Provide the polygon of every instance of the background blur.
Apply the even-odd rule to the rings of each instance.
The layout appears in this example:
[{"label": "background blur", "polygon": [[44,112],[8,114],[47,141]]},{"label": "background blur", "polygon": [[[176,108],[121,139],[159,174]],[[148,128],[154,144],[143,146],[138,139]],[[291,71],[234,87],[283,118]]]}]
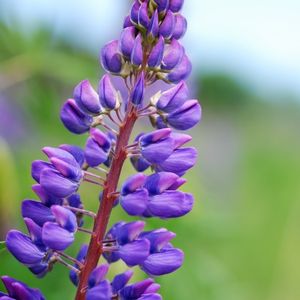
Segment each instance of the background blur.
[{"label": "background blur", "polygon": [[[194,94],[199,98],[204,110],[203,122],[192,133],[195,145],[199,150],[199,165],[187,175],[189,182],[184,189],[194,192],[197,200],[194,211],[183,219],[165,222],[151,219],[149,229],[164,225],[178,234],[174,245],[184,249],[186,256],[184,267],[176,273],[159,279],[164,299],[171,300],[195,299],[216,300],[300,300],[300,183],[300,53],[299,18],[300,2],[296,0],[227,0],[213,0],[207,1],[187,0],[184,12],[189,21],[189,30],[183,42],[195,66],[190,83]],[[85,77],[96,83],[101,73],[98,61],[98,52],[107,41],[118,37],[130,1],[118,0],[110,1],[0,0],[0,240],[4,238],[7,227],[23,228],[20,216],[20,201],[32,197],[30,170],[31,161],[43,157],[40,148],[46,145],[56,146],[63,143],[84,144],[84,137],[73,136],[65,130],[59,120],[59,110],[63,101],[71,95],[73,87]],[[48,300],[73,299],[74,289],[68,280],[67,271],[58,265],[43,281],[36,279],[3,250],[0,256],[0,275],[7,274],[42,289]],[[91,209],[97,206],[97,189],[82,188],[86,206]],[[113,219],[127,218],[120,209],[115,209]],[[76,244],[69,252],[74,255],[78,248]],[[128,165],[125,176],[133,170]],[[86,238],[79,233],[82,242]]]}]

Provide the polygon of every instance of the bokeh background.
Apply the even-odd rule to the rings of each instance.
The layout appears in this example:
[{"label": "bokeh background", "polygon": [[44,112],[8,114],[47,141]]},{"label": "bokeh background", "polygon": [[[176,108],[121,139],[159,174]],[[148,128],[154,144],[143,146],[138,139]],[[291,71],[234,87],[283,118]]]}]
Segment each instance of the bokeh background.
[{"label": "bokeh background", "polygon": [[[162,284],[161,294],[168,300],[198,299],[213,300],[300,300],[300,154],[300,53],[299,18],[300,2],[296,0],[249,0],[209,1],[187,0],[184,12],[189,21],[189,30],[183,42],[195,66],[190,83],[194,96],[199,98],[204,112],[202,123],[193,131],[194,144],[199,150],[199,163],[187,176],[189,181],[185,188],[196,195],[196,205],[192,213],[183,219],[165,222],[154,220],[149,221],[149,228],[164,226],[177,233],[175,245],[184,249],[186,256],[184,267],[176,273],[157,280]],[[84,137],[73,136],[65,130],[59,120],[59,110],[63,101],[71,95],[73,86],[86,77],[96,84],[101,72],[98,60],[99,50],[107,41],[118,37],[125,14],[128,10],[131,1],[119,0],[110,1],[0,0],[0,241],[9,227],[24,228],[20,216],[20,201],[32,197],[30,170],[31,161],[43,157],[40,148],[46,145],[56,146],[63,143],[84,144]],[[0,275],[7,274],[40,288],[49,300],[73,299],[74,289],[68,280],[68,271],[58,265],[43,281],[36,279],[4,250],[0,255]],[[83,185],[82,194],[87,207],[93,210],[97,205],[97,190]],[[117,208],[112,219],[130,219]],[[75,254],[78,248],[77,243],[68,253]],[[127,165],[124,176],[134,171]],[[124,267],[116,266],[113,272],[119,272]],[[87,238],[79,233],[82,243]],[[142,278],[142,272],[136,276]]]}]

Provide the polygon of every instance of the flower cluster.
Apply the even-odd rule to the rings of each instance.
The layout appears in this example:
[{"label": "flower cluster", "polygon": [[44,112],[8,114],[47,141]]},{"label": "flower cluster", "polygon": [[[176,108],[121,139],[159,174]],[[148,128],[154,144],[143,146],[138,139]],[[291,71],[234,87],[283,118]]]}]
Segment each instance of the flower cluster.
[{"label": "flower cluster", "polygon": [[[159,286],[151,278],[132,284],[128,284],[133,272],[129,270],[117,276],[110,282],[107,278],[108,266],[121,260],[129,267],[138,266],[149,277],[159,276],[171,273],[181,267],[185,253],[171,244],[176,235],[164,228],[145,230],[146,223],[142,221],[125,222],[120,221],[108,228],[110,216],[114,207],[120,205],[129,216],[166,219],[182,217],[192,210],[194,199],[192,195],[178,189],[187,182],[183,175],[196,164],[197,149],[185,145],[193,139],[188,135],[177,131],[187,130],[195,126],[201,119],[201,110],[198,100],[190,99],[186,79],[191,71],[191,64],[184,48],[179,41],[186,31],[187,22],[180,12],[184,0],[135,0],[125,21],[120,38],[110,42],[101,49],[100,62],[106,72],[100,80],[96,90],[88,80],[83,80],[75,87],[72,97],[63,104],[60,116],[65,127],[72,133],[86,136],[84,148],[65,144],[58,147],[44,147],[43,151],[49,161],[37,160],[32,163],[32,176],[36,183],[31,187],[41,201],[27,199],[22,202],[22,215],[28,230],[28,235],[16,230],[9,231],[6,240],[7,249],[33,273],[40,278],[50,271],[55,263],[61,263],[70,269],[70,279],[77,287],[76,300],[89,299],[158,300],[163,298],[157,293]],[[86,210],[79,194],[82,182],[98,185],[100,205],[97,213]],[[89,245],[82,245],[75,259],[64,252],[75,242],[78,231],[91,235]],[[138,120],[147,117],[154,129],[132,137],[133,128]],[[20,291],[38,294],[20,283],[7,283],[10,298],[18,299]],[[146,88],[160,79],[172,86],[168,89],[147,97]],[[130,176],[120,185],[119,180],[125,159],[129,159],[136,173]],[[119,75],[127,89],[127,95],[122,94],[112,78]],[[84,217],[91,217],[94,221],[94,228],[84,228]],[[107,261],[108,265],[97,265],[101,256]],[[142,172],[148,170],[147,175]]]},{"label": "flower cluster", "polygon": [[153,279],[149,278],[139,282],[132,284],[128,284],[128,283],[133,275],[133,270],[128,270],[123,273],[116,275],[111,282],[105,278],[109,270],[109,264],[104,264],[99,266],[93,270],[89,277],[87,294],[86,298],[87,300],[112,299],[135,300],[160,300],[163,298],[157,293],[160,288],[160,285],[155,283]]}]

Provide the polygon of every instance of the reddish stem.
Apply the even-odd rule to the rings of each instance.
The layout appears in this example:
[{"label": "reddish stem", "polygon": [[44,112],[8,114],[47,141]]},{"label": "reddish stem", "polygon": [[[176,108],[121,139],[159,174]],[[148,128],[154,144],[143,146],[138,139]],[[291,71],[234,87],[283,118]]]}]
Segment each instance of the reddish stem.
[{"label": "reddish stem", "polygon": [[81,271],[75,300],[86,300],[86,295],[89,275],[97,265],[103,251],[102,248],[102,242],[104,238],[115,198],[115,194],[118,184],[121,171],[127,155],[126,150],[133,127],[138,117],[136,109],[130,105],[129,105],[127,114],[123,123],[120,127],[120,129],[116,145],[115,155],[111,165],[111,167],[104,184],[103,197],[95,220],[93,232],[94,232],[91,238],[84,266]]}]

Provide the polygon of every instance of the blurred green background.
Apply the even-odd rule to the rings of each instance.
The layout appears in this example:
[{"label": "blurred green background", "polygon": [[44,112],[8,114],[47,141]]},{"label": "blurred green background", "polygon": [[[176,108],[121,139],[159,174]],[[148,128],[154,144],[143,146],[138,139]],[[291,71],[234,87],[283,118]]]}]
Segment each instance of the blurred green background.
[{"label": "blurred green background", "polygon": [[[300,300],[300,217],[300,134],[300,118],[299,95],[287,90],[281,93],[260,92],[248,81],[214,66],[210,68],[208,63],[204,70],[195,69],[191,83],[203,107],[203,121],[193,132],[193,144],[199,149],[199,164],[186,176],[189,180],[184,189],[195,194],[196,202],[194,211],[185,218],[170,221],[152,220],[148,222],[148,228],[166,227],[178,234],[174,244],[185,251],[186,257],[184,266],[177,273],[157,279],[162,286],[161,293],[166,300],[200,299],[211,300]],[[63,101],[71,95],[73,87],[82,79],[87,78],[96,83],[101,73],[96,54],[81,45],[76,37],[72,40],[68,34],[61,35],[50,25],[40,24],[29,31],[24,29],[16,16],[8,18],[2,11],[0,22],[0,240],[3,239],[8,228],[24,228],[20,215],[21,199],[34,197],[31,188],[30,166],[33,159],[43,159],[40,148],[46,145],[56,146],[63,143],[72,143],[83,146],[86,136],[74,136],[66,131],[59,120],[59,110]],[[68,271],[59,265],[42,280],[35,279],[28,270],[19,264],[5,250],[0,255],[0,275],[7,274],[40,288],[49,300],[72,299],[75,291],[68,279]],[[84,185],[81,189],[86,208],[96,209],[98,190]],[[118,208],[113,211],[112,221],[121,219],[132,220]],[[79,242],[68,251],[75,256]],[[121,272],[125,267],[118,265],[111,272]],[[134,171],[127,165],[123,177]],[[80,242],[86,241],[86,236],[78,232]],[[100,35],[104,28],[97,28],[95,36]],[[143,274],[137,270],[137,278],[142,278]],[[105,42],[99,37],[99,47]],[[148,124],[141,124],[145,129]]]}]

